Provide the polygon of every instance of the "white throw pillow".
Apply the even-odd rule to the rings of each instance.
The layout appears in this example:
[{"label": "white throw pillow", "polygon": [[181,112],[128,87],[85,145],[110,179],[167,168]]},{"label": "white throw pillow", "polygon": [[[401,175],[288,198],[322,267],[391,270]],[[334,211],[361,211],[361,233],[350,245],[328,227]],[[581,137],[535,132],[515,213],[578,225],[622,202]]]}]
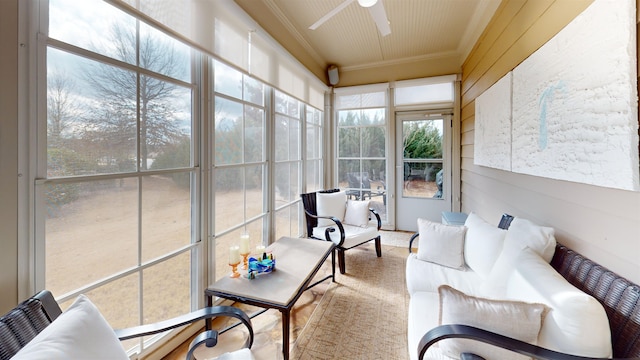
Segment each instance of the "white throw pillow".
[{"label": "white throw pillow", "polygon": [[465,238],[464,253],[466,264],[479,275],[484,279],[488,278],[493,267],[502,250],[507,231],[499,228],[486,222],[479,216],[472,212],[468,216],[465,222],[467,229]]},{"label": "white throw pillow", "polygon": [[546,261],[550,262],[555,251],[556,241],[554,235],[554,228],[539,226],[528,220],[517,217],[513,219],[505,237],[503,248],[485,283],[484,282],[482,292],[485,296],[502,297],[505,295],[507,280],[512,273],[518,256],[527,248],[531,249]]},{"label": "white throw pillow", "polygon": [[418,217],[419,242],[417,255],[418,259],[457,269],[465,266],[463,251],[466,227],[453,225],[446,225],[429,221]]},{"label": "white throw pillow", "polygon": [[346,224],[361,227],[367,227],[369,220],[369,201],[348,200],[346,205],[346,209],[344,219],[344,224]]},{"label": "white throw pillow", "polygon": [[121,359],[125,360],[129,359],[113,330],[99,311],[85,295],[79,295],[72,305],[14,356],[13,360],[28,360],[77,359],[103,359],[114,360]]},{"label": "white throw pillow", "polygon": [[[535,345],[545,316],[548,308],[543,304],[528,303],[519,301],[493,300],[471,296],[446,285],[441,285],[438,289],[440,300],[440,325],[447,324],[459,324],[477,327],[526,342]],[[487,359],[496,360],[528,359],[530,358],[498,347],[471,340],[459,339],[447,339],[439,342],[439,346],[444,354],[457,359],[462,352],[467,352],[475,354]]]},{"label": "white throw pillow", "polygon": [[[344,191],[329,193],[324,193],[318,192],[316,195],[316,208],[318,216],[332,216],[338,218],[342,223],[345,214],[347,197]],[[328,219],[318,219],[318,227],[335,225],[335,223]]]}]

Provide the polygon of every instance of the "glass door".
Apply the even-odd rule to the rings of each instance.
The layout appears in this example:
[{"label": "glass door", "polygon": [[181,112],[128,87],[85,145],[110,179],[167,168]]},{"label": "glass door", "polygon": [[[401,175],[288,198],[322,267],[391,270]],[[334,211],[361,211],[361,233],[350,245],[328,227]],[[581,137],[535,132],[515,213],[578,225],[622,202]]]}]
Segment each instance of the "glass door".
[{"label": "glass door", "polygon": [[398,230],[417,231],[417,217],[440,222],[442,211],[451,211],[451,168],[450,164],[451,146],[450,136],[451,122],[451,114],[428,112],[397,112],[396,117],[396,144],[397,148],[396,173],[396,192],[397,196],[396,225]]}]

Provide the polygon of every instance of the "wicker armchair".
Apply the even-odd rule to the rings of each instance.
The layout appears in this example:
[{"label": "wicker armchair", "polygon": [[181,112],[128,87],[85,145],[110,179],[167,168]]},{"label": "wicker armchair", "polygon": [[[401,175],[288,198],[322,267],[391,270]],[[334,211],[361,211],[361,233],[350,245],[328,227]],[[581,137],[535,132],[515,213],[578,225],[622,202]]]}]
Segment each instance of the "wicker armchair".
[{"label": "wicker armchair", "polygon": [[[51,293],[47,290],[43,290],[22,302],[0,318],[0,360],[9,360],[46,328],[61,316],[63,312]],[[250,318],[244,312],[237,308],[229,306],[218,306],[204,308],[175,318],[156,323],[118,330],[113,330],[118,340],[125,340],[160,333],[202,320],[210,319],[220,316],[237,318],[248,330],[248,335],[243,348],[236,353],[248,358],[253,358],[249,350],[253,343],[254,334]],[[196,337],[191,343],[186,357],[188,360],[195,359],[193,355],[194,350],[203,343],[208,347],[217,345],[218,331],[214,330],[207,330]]]}]

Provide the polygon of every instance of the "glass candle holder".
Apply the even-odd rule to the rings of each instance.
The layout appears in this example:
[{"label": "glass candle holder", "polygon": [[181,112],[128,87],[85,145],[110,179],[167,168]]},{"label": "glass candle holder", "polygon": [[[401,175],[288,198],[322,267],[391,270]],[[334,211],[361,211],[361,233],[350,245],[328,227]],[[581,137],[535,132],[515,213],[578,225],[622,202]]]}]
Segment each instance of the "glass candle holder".
[{"label": "glass candle holder", "polygon": [[232,246],[229,250],[229,260],[228,264],[232,267],[232,272],[229,277],[236,278],[240,276],[240,275],[237,270],[237,268],[240,263],[240,251],[238,246]]},{"label": "glass candle holder", "polygon": [[243,264],[242,269],[248,269],[248,256],[250,252],[249,248],[250,238],[248,234],[242,234],[240,238],[239,254],[242,255],[243,259]]}]

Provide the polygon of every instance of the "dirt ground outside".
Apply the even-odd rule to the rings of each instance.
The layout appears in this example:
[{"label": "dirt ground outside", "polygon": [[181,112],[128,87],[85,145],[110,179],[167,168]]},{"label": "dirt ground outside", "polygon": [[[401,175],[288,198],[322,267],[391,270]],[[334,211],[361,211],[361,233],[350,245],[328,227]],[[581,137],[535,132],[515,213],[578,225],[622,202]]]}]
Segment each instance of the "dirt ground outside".
[{"label": "dirt ground outside", "polygon": [[[78,199],[62,206],[49,208],[49,216],[46,222],[46,287],[59,297],[87,284],[98,283],[108,277],[129,272],[140,264],[152,262],[153,266],[126,275],[118,275],[114,281],[98,287],[86,293],[115,329],[158,321],[189,312],[191,304],[191,251],[185,251],[163,261],[155,261],[190,244],[191,232],[191,200],[189,190],[178,186],[171,179],[155,176],[142,177],[140,184],[136,178],[107,182],[97,182],[84,185]],[[217,192],[215,198],[216,209],[224,209],[215,215],[216,228],[229,228],[246,218],[262,213],[262,191],[256,190],[244,194],[240,192]],[[229,275],[228,254],[230,245],[238,245],[240,235],[247,230],[251,239],[250,250],[262,244],[262,218],[245,227],[217,238],[215,242],[216,277]],[[304,231],[298,228],[299,212],[288,208],[276,214],[276,227],[278,236],[288,236]],[[382,198],[372,183],[373,195],[371,205],[385,219],[386,209]],[[124,346],[135,346],[139,341],[131,340]],[[65,308],[72,304],[70,300],[61,305]],[[141,308],[137,305],[142,297]]]},{"label": "dirt ground outside", "polygon": [[[161,177],[150,176],[142,178],[140,186],[135,178],[106,182],[83,183],[78,199],[62,206],[49,208],[49,216],[46,222],[46,278],[45,287],[56,296],[62,296],[88,284],[94,284],[118,273],[116,280],[91,290],[85,294],[95,303],[112,327],[120,328],[167,319],[190,311],[191,251],[186,251],[148,268],[125,276],[121,275],[135,268],[138,264],[151,261],[190,244],[191,222],[191,201],[188,189],[178,187],[172,180]],[[124,344],[128,347],[137,344],[136,339]],[[61,304],[63,309],[71,305],[71,300]],[[142,293],[142,308],[138,305]]]}]

